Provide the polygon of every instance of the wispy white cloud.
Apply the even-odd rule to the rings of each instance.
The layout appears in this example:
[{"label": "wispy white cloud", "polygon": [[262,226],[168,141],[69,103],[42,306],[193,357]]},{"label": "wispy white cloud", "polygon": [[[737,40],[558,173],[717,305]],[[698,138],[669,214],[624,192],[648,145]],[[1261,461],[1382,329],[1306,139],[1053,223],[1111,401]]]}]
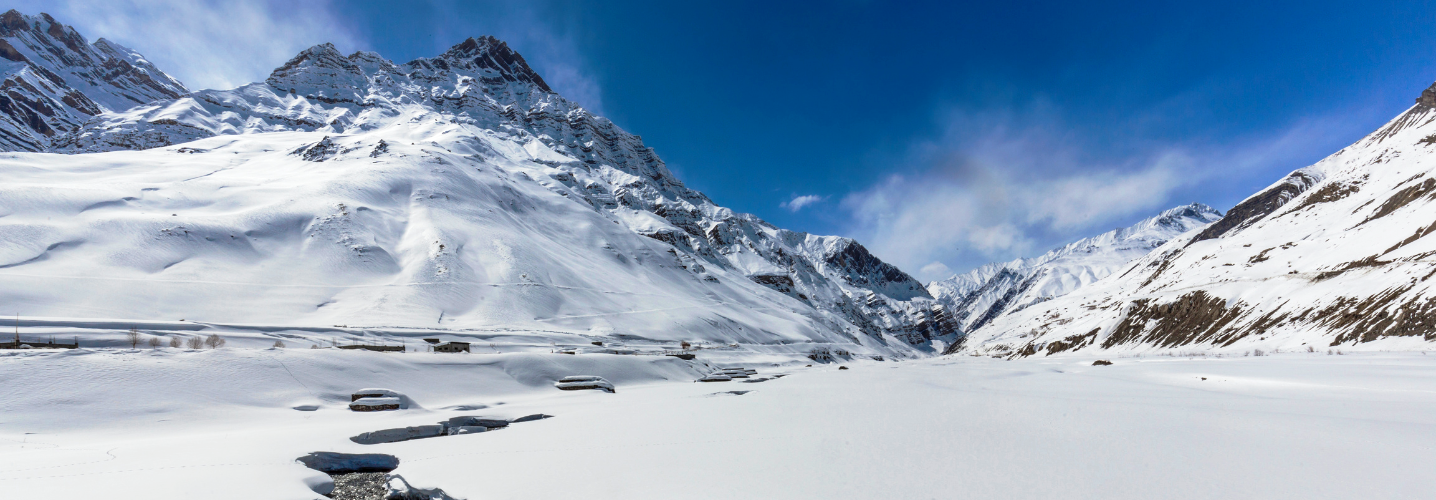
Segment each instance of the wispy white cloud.
[{"label": "wispy white cloud", "polygon": [[916,166],[843,197],[841,205],[851,217],[847,234],[864,242],[880,257],[904,269],[917,269],[920,280],[940,279],[984,263],[1034,255],[1077,238],[1090,235],[1179,204],[1208,200],[1173,199],[1205,183],[1222,182],[1246,171],[1289,162],[1311,150],[1313,138],[1328,140],[1337,126],[1328,120],[1306,120],[1280,132],[1237,144],[1211,145],[1160,144],[1114,152],[1104,151],[1049,110],[1036,108],[1018,112],[954,113],[945,116],[944,130],[937,137],[913,143],[906,155],[891,162]]},{"label": "wispy white cloud", "polygon": [[792,212],[796,212],[809,205],[822,201],[824,197],[816,195],[799,195],[786,202],[780,203],[780,207],[788,210]]},{"label": "wispy white cloud", "polygon": [[306,1],[128,0],[22,1],[17,8],[32,15],[43,11],[55,16],[58,21],[74,26],[89,39],[107,38],[140,52],[164,71],[176,77],[192,89],[229,88],[264,79],[275,68],[306,47],[331,41],[342,49],[354,49],[359,44],[351,31],[331,14],[331,3],[323,0]]},{"label": "wispy white cloud", "polygon": [[939,278],[927,278],[927,280],[938,279],[947,277],[953,274],[951,270],[948,266],[941,262],[934,261],[918,269],[920,276],[937,277]]}]

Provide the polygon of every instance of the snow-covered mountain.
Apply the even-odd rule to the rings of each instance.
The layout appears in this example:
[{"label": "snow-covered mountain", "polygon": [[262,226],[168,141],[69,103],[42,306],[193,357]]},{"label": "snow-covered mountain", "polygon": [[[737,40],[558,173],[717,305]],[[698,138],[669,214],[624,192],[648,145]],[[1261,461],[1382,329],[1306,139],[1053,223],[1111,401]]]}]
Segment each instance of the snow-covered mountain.
[{"label": "snow-covered mountain", "polygon": [[1133,225],[1074,242],[1034,258],[1021,258],[1009,262],[988,264],[963,274],[930,283],[928,289],[934,297],[948,306],[954,317],[964,331],[977,330],[1004,314],[1062,296],[1105,277],[1177,236],[1220,219],[1223,214],[1203,204],[1191,204],[1170,209]]},{"label": "snow-covered mountain", "polygon": [[59,23],[46,13],[33,18],[12,10],[0,15],[0,73],[4,92],[0,96],[0,151],[40,151],[50,147],[54,139],[73,131],[90,118],[108,111],[121,111],[156,100],[177,98],[189,92],[182,84],[159,70],[138,53],[102,38],[92,44],[72,28]]},{"label": "snow-covered mountain", "polygon": [[788,231],[718,205],[680,182],[642,140],[557,94],[506,44],[489,36],[466,40],[436,57],[395,64],[369,51],[344,56],[328,43],[305,50],[260,82],[225,91],[207,90],[101,115],[56,141],[51,149],[76,155],[9,153],[0,163],[0,300],[33,316],[240,324],[264,328],[343,328],[397,334],[409,329],[483,333],[502,331],[708,340],[776,345],[810,342],[855,343],[880,352],[913,352],[956,340],[959,330],[919,281],[874,257],[854,240]]},{"label": "snow-covered mountain", "polygon": [[1111,276],[1059,298],[998,318],[969,338],[965,352],[1007,356],[1047,355],[1077,350],[1146,351],[1156,349],[1193,349],[1242,352],[1344,348],[1375,349],[1427,348],[1436,338],[1436,251],[1436,169],[1436,87],[1423,91],[1416,104],[1370,135],[1311,166],[1296,171],[1232,208],[1220,221],[1172,240]]}]

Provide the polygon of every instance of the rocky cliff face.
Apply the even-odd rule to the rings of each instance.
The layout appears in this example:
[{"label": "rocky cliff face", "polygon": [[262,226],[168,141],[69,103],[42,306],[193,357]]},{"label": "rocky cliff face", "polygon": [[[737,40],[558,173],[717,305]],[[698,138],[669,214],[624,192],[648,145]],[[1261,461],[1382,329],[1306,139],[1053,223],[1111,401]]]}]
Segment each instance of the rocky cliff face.
[{"label": "rocky cliff face", "polygon": [[1426,349],[1436,338],[1436,237],[1436,141],[1436,109],[1431,102],[1435,85],[1417,98],[1415,105],[1372,134],[1313,165],[1300,169],[1240,203],[1217,222],[1174,239],[1127,265],[1114,275],[1067,295],[997,319],[973,335],[964,352],[1002,356],[1050,355],[1074,351],[1103,350],[1126,352],[1200,350],[1241,354],[1260,350],[1393,349]]},{"label": "rocky cliff face", "polygon": [[36,151],[48,149],[55,139],[75,130],[87,120],[108,111],[119,111],[161,99],[174,99],[189,92],[184,86],[159,70],[137,53],[103,38],[92,44],[72,28],[59,23],[46,13],[34,18],[12,10],[0,15],[0,70],[4,76],[0,89],[0,149],[12,151]]},{"label": "rocky cliff face", "polygon": [[927,288],[937,299],[947,305],[964,331],[973,331],[983,328],[997,318],[1035,304],[1057,298],[1104,278],[1176,237],[1222,218],[1222,213],[1201,203],[1174,208],[1130,226],[1080,240],[1037,257],[987,265],[964,274],[931,283]]},{"label": "rocky cliff face", "polygon": [[[199,141],[205,145],[228,135],[250,141],[269,136],[282,143],[297,133],[318,135],[292,151],[295,158],[316,163],[345,162],[360,158],[375,166],[414,161],[415,155],[440,155],[439,164],[460,163],[479,172],[535,188],[579,207],[628,233],[662,246],[683,274],[708,286],[764,291],[747,299],[756,305],[775,300],[801,313],[826,338],[843,338],[866,344],[902,344],[904,349],[930,349],[934,340],[953,344],[961,333],[945,309],[913,278],[876,258],[854,240],[788,231],[717,205],[701,193],[687,188],[639,138],[554,93],[524,59],[500,40],[482,37],[468,39],[438,56],[396,64],[368,51],[344,55],[327,43],[307,49],[276,69],[265,81],[230,90],[205,90],[120,111],[104,113],[56,141],[53,150],[76,154],[160,148]],[[520,225],[537,200],[520,195],[504,208]],[[616,244],[602,249],[603,258],[634,263]],[[708,315],[709,324],[736,329],[731,318]],[[660,295],[668,292],[659,284],[649,290]],[[191,146],[184,150],[207,152],[209,147]]]}]

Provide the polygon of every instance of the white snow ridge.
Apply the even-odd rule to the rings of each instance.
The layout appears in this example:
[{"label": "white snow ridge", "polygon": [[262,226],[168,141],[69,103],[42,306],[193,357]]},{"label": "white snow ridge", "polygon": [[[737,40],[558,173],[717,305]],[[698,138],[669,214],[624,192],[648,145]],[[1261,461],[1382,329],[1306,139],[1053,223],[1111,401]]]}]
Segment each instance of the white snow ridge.
[{"label": "white snow ridge", "polygon": [[790,232],[721,207],[677,180],[641,140],[556,94],[503,42],[486,37],[464,41],[440,56],[395,65],[373,53],[340,54],[329,44],[308,48],[262,82],[227,91],[205,91],[102,115],[55,141],[55,150],[77,155],[17,154],[6,158],[0,172],[9,182],[0,187],[0,241],[8,242],[0,256],[0,297],[36,317],[76,317],[196,323],[253,332],[289,327],[310,331],[344,325],[393,336],[408,330],[518,331],[771,344],[840,342],[864,352],[906,357],[955,340],[959,333],[921,284],[849,239]]},{"label": "white snow ridge", "polygon": [[1386,128],[1222,213],[1198,203],[1028,259],[992,265],[925,286],[850,239],[789,231],[723,207],[680,182],[641,138],[559,96],[504,41],[470,37],[439,56],[396,64],[368,51],[344,55],[327,43],[306,49],[261,81],[235,89],[190,91],[130,48],[86,39],[49,16],[0,15],[0,306],[18,313],[0,339],[0,498],[313,499],[626,499],[1425,498],[1436,470],[1436,355],[1436,299],[1429,293],[1435,224],[1436,87]]}]

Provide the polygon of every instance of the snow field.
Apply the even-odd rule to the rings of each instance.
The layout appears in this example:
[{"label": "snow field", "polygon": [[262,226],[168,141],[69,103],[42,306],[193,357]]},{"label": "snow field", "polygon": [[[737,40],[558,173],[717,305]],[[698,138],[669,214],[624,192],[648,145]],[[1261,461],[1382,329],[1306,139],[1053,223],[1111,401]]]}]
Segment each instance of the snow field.
[{"label": "snow field", "polygon": [[[744,363],[763,375],[791,374],[759,384],[690,382],[711,369],[674,359],[638,356],[530,354],[479,356],[295,350],[222,349],[213,351],[22,353],[0,356],[0,488],[21,496],[81,498],[140,491],[152,498],[317,498],[305,483],[325,479],[292,460],[311,451],[392,454],[402,461],[396,472],[419,488],[441,488],[461,498],[1422,498],[1436,475],[1436,357],[1409,353],[1293,354],[1245,358],[1114,358],[1114,366],[1091,367],[1092,357],[1063,357],[1010,361],[958,356],[900,363],[866,361],[814,366]],[[347,440],[364,431],[422,425],[462,415],[510,418],[537,413],[557,416],[489,432],[365,446]],[[417,409],[361,414],[341,409],[354,389],[382,386],[413,397]],[[620,388],[617,393],[554,390],[552,380],[578,374],[603,376]],[[294,411],[299,404],[318,404],[318,411]]]}]

